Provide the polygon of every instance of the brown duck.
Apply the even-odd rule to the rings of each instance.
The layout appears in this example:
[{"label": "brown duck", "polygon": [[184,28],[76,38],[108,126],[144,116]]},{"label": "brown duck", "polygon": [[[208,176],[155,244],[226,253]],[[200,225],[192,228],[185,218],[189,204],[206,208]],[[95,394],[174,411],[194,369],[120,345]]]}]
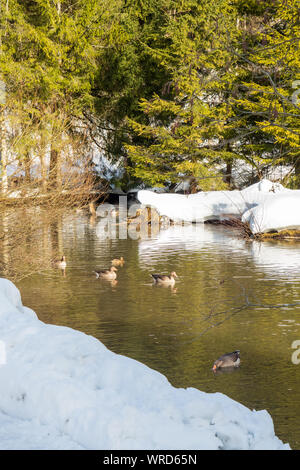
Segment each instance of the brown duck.
[{"label": "brown duck", "polygon": [[114,266],[123,266],[125,262],[123,257],[120,257],[120,259],[116,259],[118,258],[112,260],[111,263]]},{"label": "brown duck", "polygon": [[61,258],[53,260],[54,267],[55,266],[59,268],[64,269],[65,269],[67,265],[66,261],[66,257],[63,255]]},{"label": "brown duck", "polygon": [[153,278],[155,283],[160,284],[174,286],[175,282],[175,278],[177,278],[178,277],[175,271],[171,272],[170,275],[151,274],[151,275]]},{"label": "brown duck", "polygon": [[116,274],[117,270],[116,267],[112,266],[111,267],[109,270],[106,270],[94,271],[98,279],[99,278],[113,281],[114,280],[115,280],[117,276]]},{"label": "brown duck", "polygon": [[240,352],[241,351],[237,350],[236,351],[229,353],[227,353],[218,358],[214,363],[213,368],[214,371],[220,368],[227,367],[238,367],[240,363]]}]

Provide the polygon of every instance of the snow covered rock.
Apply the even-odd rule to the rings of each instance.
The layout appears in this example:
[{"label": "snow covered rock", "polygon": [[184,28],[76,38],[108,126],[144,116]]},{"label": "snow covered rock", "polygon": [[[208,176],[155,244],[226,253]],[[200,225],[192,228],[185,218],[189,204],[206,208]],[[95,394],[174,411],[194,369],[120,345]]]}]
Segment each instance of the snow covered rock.
[{"label": "snow covered rock", "polygon": [[273,198],[265,200],[263,203],[245,212],[242,217],[242,222],[248,222],[251,230],[253,234],[258,233],[263,233],[275,230],[280,231],[286,229],[295,229],[300,230],[300,191],[291,191],[291,192],[280,194],[276,194]]},{"label": "snow covered rock", "polygon": [[258,183],[254,184],[243,190],[201,192],[189,195],[170,194],[156,194],[150,191],[139,191],[137,196],[140,202],[145,205],[154,207],[162,216],[166,216],[175,221],[199,222],[203,222],[214,219],[224,219],[233,216],[249,222],[253,233],[262,232],[273,230],[281,230],[287,228],[299,228],[300,206],[300,191],[287,189],[278,183],[273,183],[267,180],[263,180]]},{"label": "snow covered rock", "polygon": [[[0,337],[3,355],[0,364],[0,424],[5,424],[0,433],[0,448],[9,448],[13,439],[8,439],[7,447],[3,441],[5,428],[12,435],[15,423],[21,444],[14,440],[14,448],[37,448],[133,449],[290,449],[289,444],[283,444],[275,435],[272,419],[266,411],[252,411],[221,393],[208,394],[192,388],[184,389],[174,388],[163,375],[134,360],[111,352],[97,339],[70,328],[46,324],[40,321],[33,311],[23,306],[18,289],[8,280],[0,278]],[[29,429],[33,429],[32,443],[28,435]],[[39,425],[41,430],[39,442],[37,438]]]},{"label": "snow covered rock", "polygon": [[154,207],[160,214],[168,217],[173,220],[182,220],[190,222],[203,222],[207,220],[214,219],[223,218],[230,215],[241,217],[244,212],[271,197],[276,193],[281,192],[289,191],[279,184],[274,184],[267,180],[263,180],[241,191],[237,190],[231,191],[215,191],[201,192],[189,195],[173,194],[174,193],[157,194],[151,191],[145,190],[138,191],[137,197],[140,202],[145,205]]}]

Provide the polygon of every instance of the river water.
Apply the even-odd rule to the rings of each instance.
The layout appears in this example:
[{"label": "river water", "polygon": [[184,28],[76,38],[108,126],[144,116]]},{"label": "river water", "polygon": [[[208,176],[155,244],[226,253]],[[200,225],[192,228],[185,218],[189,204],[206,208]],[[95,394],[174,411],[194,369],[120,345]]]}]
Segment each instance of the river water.
[{"label": "river water", "polygon": [[[252,409],[266,409],[273,417],[276,435],[296,449],[300,449],[300,364],[296,364],[298,358],[295,341],[300,340],[300,242],[260,242],[242,240],[235,231],[225,227],[202,224],[185,226],[173,226],[155,233],[148,239],[117,238],[107,238],[97,230],[98,219],[89,217],[85,212],[78,213],[72,212],[57,221],[55,236],[43,237],[43,254],[49,258],[54,249],[66,255],[67,269],[49,268],[41,274],[32,275],[17,283],[25,305],[32,308],[43,322],[72,327],[97,338],[113,351],[133,358],[164,374],[175,387],[194,387],[206,392],[221,392]],[[237,349],[241,350],[241,366],[232,372],[215,374],[211,370],[214,360],[222,354]],[[124,256],[125,264],[118,269],[117,283],[97,279],[92,270],[109,267],[112,259]],[[151,279],[150,273],[168,273],[175,270],[179,277],[174,288],[155,287]]]}]

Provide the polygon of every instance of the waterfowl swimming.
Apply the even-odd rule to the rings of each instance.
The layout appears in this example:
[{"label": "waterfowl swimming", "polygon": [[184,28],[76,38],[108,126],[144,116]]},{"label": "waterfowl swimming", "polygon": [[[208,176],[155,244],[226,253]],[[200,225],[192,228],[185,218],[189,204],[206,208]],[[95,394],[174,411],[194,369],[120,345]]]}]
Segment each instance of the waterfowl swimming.
[{"label": "waterfowl swimming", "polygon": [[239,366],[240,362],[240,352],[241,351],[237,350],[236,351],[229,353],[227,353],[218,358],[214,363],[213,368],[214,371],[220,368],[227,367],[235,367]]},{"label": "waterfowl swimming", "polygon": [[94,271],[98,279],[99,278],[100,278],[113,281],[114,280],[115,280],[117,276],[116,274],[117,270],[114,266],[110,266],[112,267],[108,270]]},{"label": "waterfowl swimming", "polygon": [[67,264],[66,261],[66,259],[64,255],[59,259],[55,259],[53,262],[56,267],[63,269],[65,269]]},{"label": "waterfowl swimming", "polygon": [[155,283],[160,284],[173,286],[175,283],[175,278],[177,278],[178,277],[176,273],[176,272],[172,271],[168,277],[168,275],[152,274],[151,275],[153,278],[155,282]]},{"label": "waterfowl swimming", "polygon": [[111,262],[113,266],[123,266],[123,265],[125,262],[123,257],[120,257],[120,259],[116,259],[118,258],[112,260]]}]

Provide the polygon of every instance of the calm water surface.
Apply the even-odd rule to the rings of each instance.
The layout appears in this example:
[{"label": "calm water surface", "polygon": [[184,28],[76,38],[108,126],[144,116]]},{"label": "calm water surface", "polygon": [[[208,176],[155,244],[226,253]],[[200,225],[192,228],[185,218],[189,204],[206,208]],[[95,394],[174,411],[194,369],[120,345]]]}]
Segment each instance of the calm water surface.
[{"label": "calm water surface", "polygon": [[[66,255],[68,264],[66,270],[50,269],[43,274],[31,276],[18,283],[24,304],[34,309],[42,321],[74,328],[96,337],[114,352],[134,358],[166,375],[169,381],[176,387],[194,387],[206,392],[222,392],[252,409],[267,409],[273,418],[276,435],[296,449],[300,449],[300,366],[292,363],[292,342],[300,339],[300,305],[289,305],[300,301],[300,243],[243,241],[227,228],[200,224],[184,227],[170,227],[147,240],[119,239],[111,240],[98,237],[96,232],[97,220],[91,219],[84,213],[70,214],[57,224],[57,248]],[[241,367],[232,373],[213,374],[211,368],[214,360],[222,354],[236,349],[241,349]],[[118,282],[113,284],[96,278],[92,270],[110,267],[111,258],[125,257],[125,265],[118,270]],[[175,270],[179,277],[175,289],[153,286],[150,273],[167,273]],[[51,255],[53,248],[53,236],[42,240],[45,257]]]}]

